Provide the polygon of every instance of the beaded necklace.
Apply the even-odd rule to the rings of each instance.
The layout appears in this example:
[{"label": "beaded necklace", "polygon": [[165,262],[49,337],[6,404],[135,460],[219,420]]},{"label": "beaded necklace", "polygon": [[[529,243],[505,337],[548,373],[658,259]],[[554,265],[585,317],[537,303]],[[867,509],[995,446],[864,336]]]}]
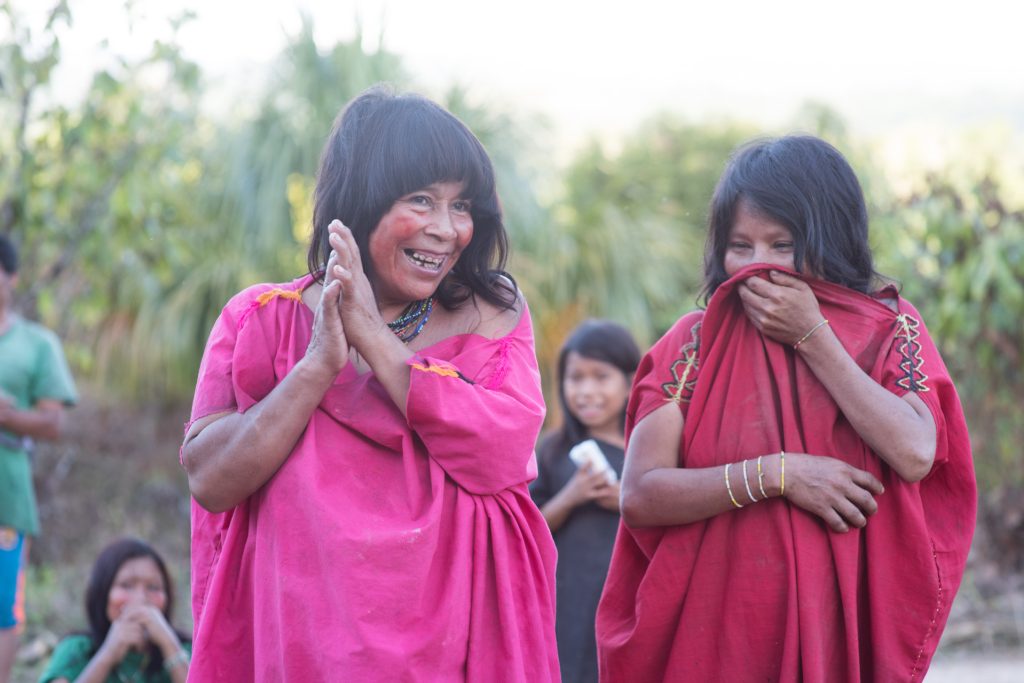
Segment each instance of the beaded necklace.
[{"label": "beaded necklace", "polygon": [[407,343],[419,335],[429,319],[434,303],[434,297],[413,302],[406,307],[398,318],[387,324],[403,343]]}]

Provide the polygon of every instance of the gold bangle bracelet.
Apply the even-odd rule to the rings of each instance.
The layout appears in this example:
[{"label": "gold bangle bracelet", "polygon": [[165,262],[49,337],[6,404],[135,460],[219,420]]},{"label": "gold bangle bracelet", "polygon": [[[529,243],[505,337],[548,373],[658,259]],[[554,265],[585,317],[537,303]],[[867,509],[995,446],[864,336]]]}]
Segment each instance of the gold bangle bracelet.
[{"label": "gold bangle bracelet", "polygon": [[784,496],[785,484],[785,453],[783,449],[780,453],[780,496]]},{"label": "gold bangle bracelet", "polygon": [[725,481],[728,494],[733,505],[737,508],[741,508],[744,506],[738,502],[734,496],[732,491],[730,482],[729,477],[729,470],[731,463],[725,464]]},{"label": "gold bangle bracelet", "polygon": [[758,499],[755,498],[749,485],[746,466],[747,460],[743,460],[742,465],[744,483],[749,499],[751,503],[758,502]]},{"label": "gold bangle bracelet", "polygon": [[804,342],[817,330],[821,327],[829,323],[829,319],[824,319],[815,325],[802,337],[798,341],[793,344],[793,349],[796,349]]},{"label": "gold bangle bracelet", "polygon": [[762,468],[762,456],[758,456],[757,461],[757,467],[758,485],[763,499],[767,499],[768,497],[763,485],[765,474]]}]

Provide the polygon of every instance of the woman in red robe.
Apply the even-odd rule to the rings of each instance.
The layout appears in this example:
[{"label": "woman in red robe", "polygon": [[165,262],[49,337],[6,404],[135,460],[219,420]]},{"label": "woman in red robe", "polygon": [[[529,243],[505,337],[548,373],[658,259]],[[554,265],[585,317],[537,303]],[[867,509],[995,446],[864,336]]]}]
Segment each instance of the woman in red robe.
[{"label": "woman in red robe", "polygon": [[712,198],[705,261],[705,310],[687,314],[648,352],[637,372],[627,413],[627,452],[622,487],[622,523],[596,621],[602,681],[619,681],[921,681],[928,668],[963,573],[975,521],[976,493],[968,436],[960,403],[945,366],[915,308],[891,286],[879,287],[868,242],[867,211],[857,178],[839,151],[815,137],[793,136],[751,144],[734,155]]}]

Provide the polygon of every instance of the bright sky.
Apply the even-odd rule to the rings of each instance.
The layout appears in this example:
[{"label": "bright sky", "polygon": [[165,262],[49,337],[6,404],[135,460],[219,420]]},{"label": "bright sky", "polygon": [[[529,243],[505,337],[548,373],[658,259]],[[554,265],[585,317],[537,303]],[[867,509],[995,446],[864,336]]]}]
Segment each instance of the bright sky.
[{"label": "bright sky", "polygon": [[[456,81],[469,88],[472,95],[521,112],[547,114],[565,141],[591,133],[615,135],[661,109],[673,110],[695,119],[723,116],[774,125],[783,124],[806,99],[830,103],[860,132],[926,125],[947,128],[998,121],[1024,132],[1024,51],[1020,37],[1024,5],[1006,0],[863,0],[857,3],[822,0],[632,0],[612,3],[570,0],[519,0],[503,3],[480,0],[300,0],[293,2],[243,0],[134,0],[152,20],[137,23],[132,37],[127,31],[122,0],[72,0],[76,26],[63,45],[74,62],[84,66],[102,38],[136,50],[165,30],[161,19],[180,7],[192,8],[199,17],[183,33],[187,53],[221,82],[236,82],[273,57],[305,9],[314,19],[318,41],[325,45],[353,37],[358,16],[371,49],[380,35],[383,46],[401,56],[419,84],[434,95]],[[44,4],[39,0],[14,0],[17,6]]]}]

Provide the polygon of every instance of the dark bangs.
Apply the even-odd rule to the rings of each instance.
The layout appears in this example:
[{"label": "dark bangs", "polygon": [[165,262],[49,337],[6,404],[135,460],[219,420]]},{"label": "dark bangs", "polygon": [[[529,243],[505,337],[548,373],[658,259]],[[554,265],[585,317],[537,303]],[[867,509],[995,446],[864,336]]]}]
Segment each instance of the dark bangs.
[{"label": "dark bangs", "polygon": [[408,95],[396,98],[394,109],[384,116],[374,140],[367,141],[377,150],[365,168],[367,188],[378,204],[386,204],[385,212],[398,198],[437,182],[464,182],[465,186],[463,198],[472,200],[473,204],[484,203],[496,197],[494,174],[489,160],[481,144],[461,122],[433,102],[415,96]]},{"label": "dark bangs", "polygon": [[463,123],[434,102],[417,95],[398,95],[378,86],[355,98],[339,117],[323,152],[315,195],[313,236],[308,258],[309,271],[320,279],[330,251],[327,226],[336,217],[351,229],[361,252],[365,273],[373,275],[368,246],[370,235],[398,198],[438,182],[461,182],[465,185],[463,198],[470,200],[474,229],[473,238],[437,292],[441,304],[451,309],[475,294],[506,309],[515,303],[514,282],[501,278],[508,254],[508,240],[503,224],[492,165],[482,145]]},{"label": "dark bangs", "polygon": [[809,272],[822,279],[865,293],[869,292],[878,279],[868,241],[868,217],[862,189],[853,170],[843,156],[827,142],[811,136],[787,136],[781,138],[755,141],[740,148],[731,159],[716,188],[710,204],[708,234],[704,254],[705,280],[701,295],[705,304],[716,289],[729,278],[723,264],[729,236],[740,202],[746,202],[749,209],[787,227],[794,237],[794,266],[798,272]]}]

